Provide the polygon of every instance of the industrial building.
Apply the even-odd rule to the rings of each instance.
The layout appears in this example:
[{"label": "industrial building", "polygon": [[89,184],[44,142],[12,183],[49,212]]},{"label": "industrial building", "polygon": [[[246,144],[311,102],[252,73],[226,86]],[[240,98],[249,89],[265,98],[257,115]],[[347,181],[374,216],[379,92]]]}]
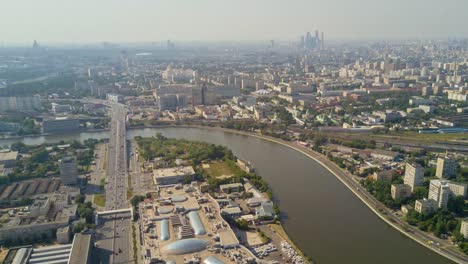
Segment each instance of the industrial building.
[{"label": "industrial building", "polygon": [[[239,247],[239,242],[236,236],[222,217],[216,201],[207,194],[201,193],[196,183],[186,185],[160,186],[158,199],[147,199],[139,205],[140,215],[142,250],[146,263],[216,263],[211,261],[215,258],[222,263],[246,263],[241,261],[252,256],[250,252]],[[225,250],[222,254],[220,249]],[[189,262],[192,258],[194,262]]]},{"label": "industrial building", "polygon": [[34,248],[32,246],[28,246],[13,248],[10,249],[3,263],[8,264],[68,264],[72,246],[71,243],[67,245],[63,245],[55,246],[57,245]]},{"label": "industrial building", "polygon": [[51,119],[43,120],[42,125],[42,132],[45,133],[68,132],[76,132],[80,129],[80,124],[79,119],[74,119],[66,117],[58,117],[54,119]]},{"label": "industrial building", "polygon": [[0,96],[0,110],[1,112],[8,111],[24,111],[37,110],[41,108],[41,104],[40,97],[38,96],[30,96],[16,97]]}]

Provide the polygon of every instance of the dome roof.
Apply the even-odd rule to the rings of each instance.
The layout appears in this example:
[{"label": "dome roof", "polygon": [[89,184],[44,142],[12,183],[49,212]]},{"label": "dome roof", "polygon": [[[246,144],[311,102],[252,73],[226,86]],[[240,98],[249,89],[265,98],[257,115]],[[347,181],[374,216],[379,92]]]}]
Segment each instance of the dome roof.
[{"label": "dome roof", "polygon": [[163,248],[164,252],[167,254],[172,255],[176,255],[187,254],[201,251],[205,249],[209,243],[208,241],[202,239],[192,238],[191,239],[187,239],[179,240],[168,245]]}]

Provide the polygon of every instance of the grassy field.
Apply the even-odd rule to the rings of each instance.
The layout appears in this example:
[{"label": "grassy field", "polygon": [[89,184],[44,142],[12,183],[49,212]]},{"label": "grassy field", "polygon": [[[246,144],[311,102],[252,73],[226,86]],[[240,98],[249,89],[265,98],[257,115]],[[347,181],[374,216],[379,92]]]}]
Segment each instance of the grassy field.
[{"label": "grassy field", "polygon": [[215,178],[222,177],[231,176],[237,173],[239,173],[240,169],[234,162],[230,161],[217,161],[209,163],[209,168],[205,168],[206,172],[212,177],[217,177]]},{"label": "grassy field", "polygon": [[94,197],[94,204],[96,204],[96,205],[101,207],[105,207],[105,203],[106,201],[105,196],[102,192],[101,194],[95,194]]}]

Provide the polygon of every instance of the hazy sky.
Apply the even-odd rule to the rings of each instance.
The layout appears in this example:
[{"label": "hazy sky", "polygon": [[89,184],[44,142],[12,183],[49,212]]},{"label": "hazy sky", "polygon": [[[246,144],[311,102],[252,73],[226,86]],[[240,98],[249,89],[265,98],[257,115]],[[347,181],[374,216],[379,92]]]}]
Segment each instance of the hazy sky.
[{"label": "hazy sky", "polygon": [[169,39],[176,41],[223,40],[295,40],[300,34],[317,29],[325,32],[325,37],[331,39],[431,38],[468,37],[468,0],[0,0],[0,42],[30,43],[34,38],[43,43],[62,42],[90,42],[107,41],[118,42],[161,41]]}]

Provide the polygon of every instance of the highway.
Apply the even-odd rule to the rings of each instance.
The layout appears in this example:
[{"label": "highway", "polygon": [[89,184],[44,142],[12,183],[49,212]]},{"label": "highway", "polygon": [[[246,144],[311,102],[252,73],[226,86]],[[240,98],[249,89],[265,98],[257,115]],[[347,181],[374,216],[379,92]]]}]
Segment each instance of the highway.
[{"label": "highway", "polygon": [[[105,190],[106,203],[105,210],[110,211],[131,208],[127,200],[128,168],[127,161],[126,126],[126,120],[127,110],[124,105],[112,102],[110,111],[111,117],[111,133],[108,146],[108,155],[106,171],[107,179]],[[133,262],[133,255],[131,236],[131,216],[127,213],[117,213],[113,214],[109,214],[99,219],[97,240],[98,242],[100,263],[129,263]]]}]

